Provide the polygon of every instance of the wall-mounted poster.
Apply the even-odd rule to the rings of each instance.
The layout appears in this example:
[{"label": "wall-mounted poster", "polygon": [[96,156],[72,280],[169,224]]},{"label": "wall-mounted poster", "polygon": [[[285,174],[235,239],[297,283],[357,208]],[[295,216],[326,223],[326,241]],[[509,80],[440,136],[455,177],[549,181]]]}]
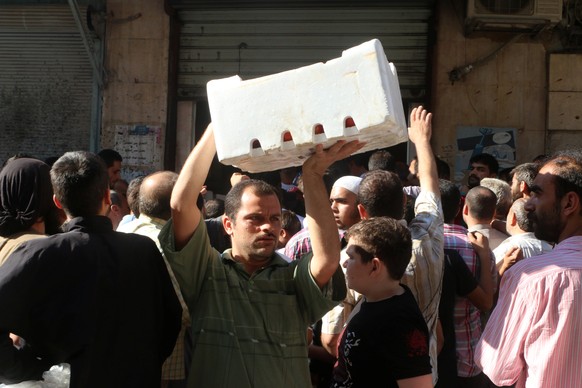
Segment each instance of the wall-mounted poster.
[{"label": "wall-mounted poster", "polygon": [[469,162],[472,156],[482,153],[487,153],[493,155],[499,163],[499,169],[511,168],[515,166],[516,158],[516,128],[502,128],[471,126],[459,126],[457,129],[457,151],[455,161],[455,182],[461,185],[465,185],[470,167]]},{"label": "wall-mounted poster", "polygon": [[162,128],[158,125],[115,125],[115,144],[114,149],[120,153],[123,159],[122,166],[122,177],[128,181],[140,175],[146,175],[152,172],[162,169],[164,145],[162,139]]}]

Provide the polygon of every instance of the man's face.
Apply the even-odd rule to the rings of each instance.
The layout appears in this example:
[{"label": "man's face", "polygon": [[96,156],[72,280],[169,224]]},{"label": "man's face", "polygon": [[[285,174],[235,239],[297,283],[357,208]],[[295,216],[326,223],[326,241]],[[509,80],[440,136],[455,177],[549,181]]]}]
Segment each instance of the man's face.
[{"label": "man's face", "polygon": [[523,197],[523,194],[520,189],[520,183],[517,179],[515,174],[512,179],[511,188],[511,192],[513,201],[522,197]]},{"label": "man's face", "polygon": [[554,166],[548,165],[542,168],[536,177],[531,188],[531,196],[524,207],[528,213],[528,218],[532,220],[535,236],[539,239],[554,243],[559,241],[559,237],[564,226],[564,222],[561,215],[561,201],[556,198],[555,176],[551,174]]},{"label": "man's face", "polygon": [[109,180],[110,188],[113,188],[114,184],[119,180],[121,179],[121,162],[119,161],[114,161],[113,165],[110,167],[108,169]]},{"label": "man's face", "polygon": [[246,260],[255,262],[268,261],[270,260],[277,246],[281,228],[281,207],[278,198],[274,195],[269,195],[260,197],[254,194],[251,188],[247,188],[243,193],[241,200],[241,205],[234,222],[226,217],[225,226],[225,230],[232,238],[233,252],[233,256],[241,256]]},{"label": "man's face", "polygon": [[339,229],[346,230],[356,223],[360,221],[360,216],[357,207],[357,196],[352,192],[342,187],[334,186],[331,191],[330,196],[330,201],[336,224]]},{"label": "man's face", "polygon": [[470,189],[474,187],[479,186],[481,179],[488,177],[491,177],[491,173],[488,166],[482,163],[476,162],[471,164],[471,168],[468,179],[468,185]]}]

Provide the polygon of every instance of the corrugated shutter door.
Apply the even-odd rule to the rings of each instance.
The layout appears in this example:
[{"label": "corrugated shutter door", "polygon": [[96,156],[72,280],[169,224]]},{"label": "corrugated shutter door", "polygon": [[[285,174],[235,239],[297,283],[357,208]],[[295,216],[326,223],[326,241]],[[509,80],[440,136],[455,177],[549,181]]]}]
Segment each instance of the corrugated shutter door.
[{"label": "corrugated shutter door", "polygon": [[40,158],[59,155],[68,150],[89,150],[91,122],[93,71],[69,5],[30,5],[26,6],[0,6],[0,135],[0,158],[4,159],[17,152],[24,152]]},{"label": "corrugated shutter door", "polygon": [[340,57],[343,50],[374,38],[382,41],[388,60],[396,64],[403,99],[421,100],[426,96],[428,28],[431,11],[428,6],[403,6],[397,7],[382,7],[331,9],[180,9],[178,15],[182,23],[178,83],[178,99],[193,99],[206,97],[206,84],[209,80],[237,75],[244,79],[254,78]]}]

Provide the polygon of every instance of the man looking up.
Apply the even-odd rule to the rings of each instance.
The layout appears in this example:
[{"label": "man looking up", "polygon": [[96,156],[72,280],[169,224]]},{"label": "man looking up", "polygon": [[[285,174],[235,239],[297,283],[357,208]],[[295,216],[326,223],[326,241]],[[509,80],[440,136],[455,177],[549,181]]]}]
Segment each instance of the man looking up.
[{"label": "man looking up", "polygon": [[517,387],[542,387],[565,388],[582,386],[581,354],[582,350],[582,156],[582,150],[562,152],[548,159],[541,168],[531,187],[532,196],[524,205],[529,217],[533,222],[534,234],[539,239],[558,244],[552,251],[520,261],[504,273],[499,292],[499,298],[475,352],[477,362],[493,383],[499,386],[508,386],[516,383]]},{"label": "man looking up", "polygon": [[[180,284],[186,302],[191,313],[193,346],[188,387],[239,387],[244,388],[305,387],[310,385],[307,355],[306,328],[345,297],[345,282],[339,267],[340,245],[323,178],[324,173],[331,164],[351,154],[364,146],[357,141],[339,141],[326,151],[321,144],[315,145],[315,152],[303,164],[304,193],[308,226],[311,233],[312,255],[290,263],[275,253],[281,222],[281,208],[276,189],[263,181],[245,180],[235,185],[226,196],[223,224],[232,241],[232,248],[221,254],[210,246],[205,224],[196,202],[216,152],[213,129],[210,124],[182,168],[171,198],[172,218],[164,227],[159,236],[161,244]],[[330,283],[336,271],[340,275]]]}]

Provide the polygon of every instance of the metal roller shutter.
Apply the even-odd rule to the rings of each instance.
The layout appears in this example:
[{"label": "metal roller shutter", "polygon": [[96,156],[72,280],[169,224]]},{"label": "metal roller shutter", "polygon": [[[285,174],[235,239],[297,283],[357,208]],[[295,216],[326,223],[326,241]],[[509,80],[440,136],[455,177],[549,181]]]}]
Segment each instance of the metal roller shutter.
[{"label": "metal roller shutter", "polygon": [[241,9],[225,7],[209,9],[203,6],[184,6],[178,10],[178,17],[182,24],[180,39],[180,52],[178,76],[178,98],[183,100],[204,98],[206,94],[206,84],[210,79],[222,78],[238,74],[245,80],[288,70],[338,57],[343,50],[374,38],[382,41],[388,60],[396,64],[403,100],[423,101],[427,93],[428,46],[429,24],[432,10],[428,3],[411,5],[358,6],[326,8],[271,8],[249,7]]},{"label": "metal roller shutter", "polygon": [[41,158],[59,155],[66,151],[79,149],[88,150],[90,142],[93,86],[93,71],[72,13],[68,5],[36,5],[23,6],[0,6],[0,159],[4,160],[15,153],[22,152]]}]

